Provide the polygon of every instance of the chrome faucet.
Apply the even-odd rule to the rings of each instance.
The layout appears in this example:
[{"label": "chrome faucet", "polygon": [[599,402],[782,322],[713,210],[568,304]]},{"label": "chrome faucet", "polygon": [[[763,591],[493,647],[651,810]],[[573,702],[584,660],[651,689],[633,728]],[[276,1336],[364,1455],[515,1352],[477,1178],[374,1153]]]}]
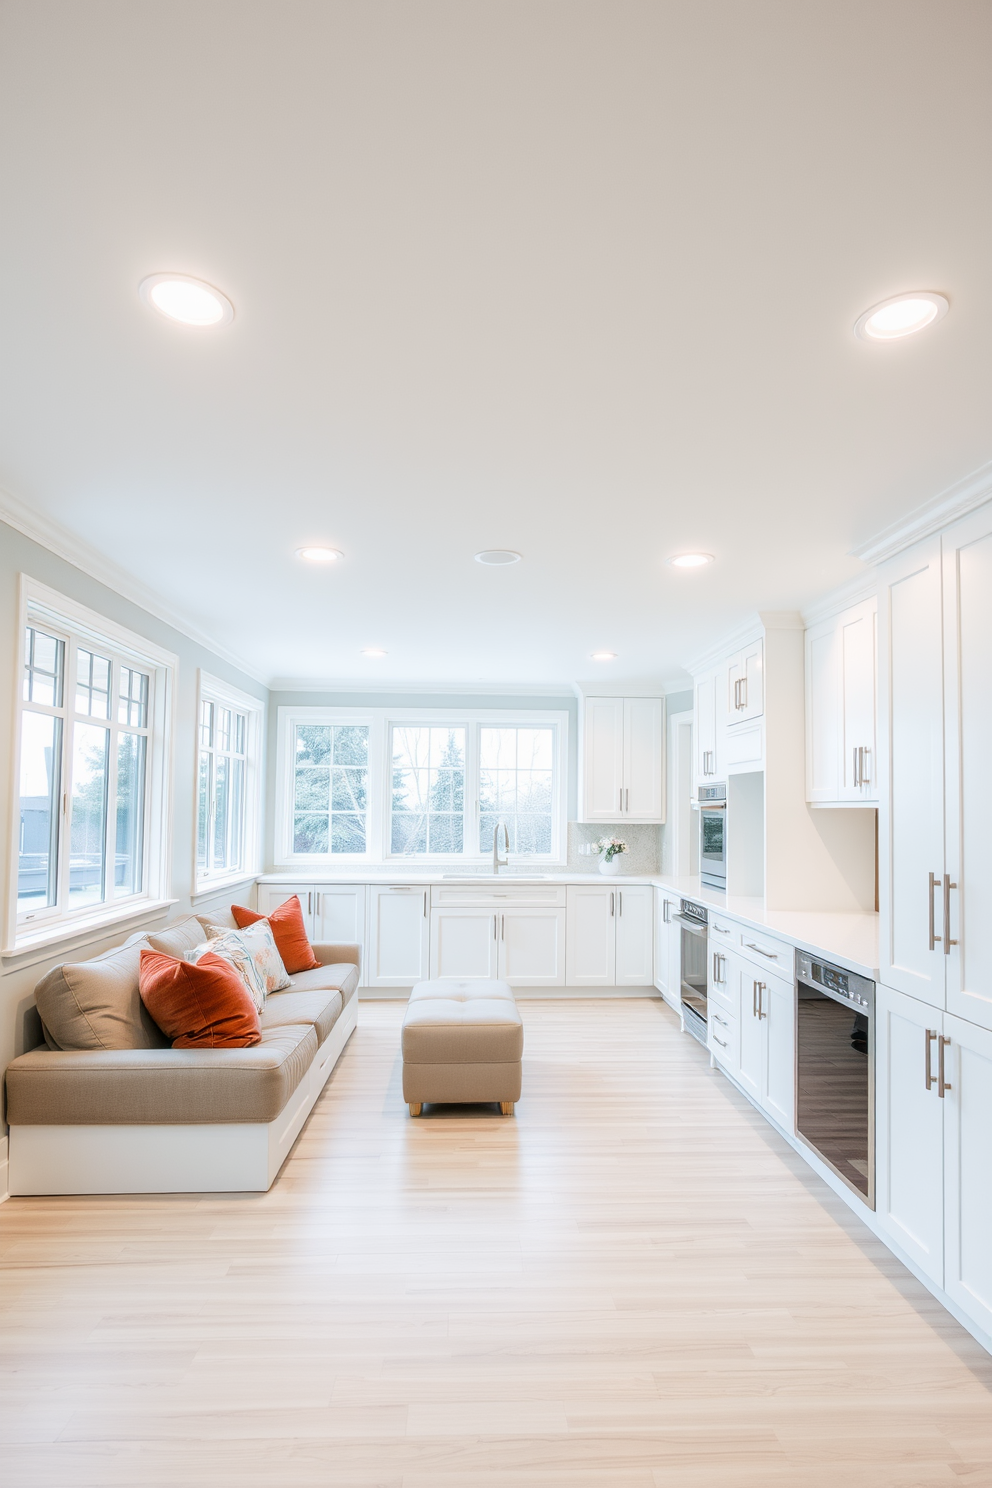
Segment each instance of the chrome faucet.
[{"label": "chrome faucet", "polygon": [[[502,822],[497,822],[494,827],[493,848],[493,875],[498,876],[500,866],[508,866],[509,843],[508,830],[506,824]],[[507,855],[504,859],[499,857],[499,834],[501,827],[504,835],[504,850]]]}]

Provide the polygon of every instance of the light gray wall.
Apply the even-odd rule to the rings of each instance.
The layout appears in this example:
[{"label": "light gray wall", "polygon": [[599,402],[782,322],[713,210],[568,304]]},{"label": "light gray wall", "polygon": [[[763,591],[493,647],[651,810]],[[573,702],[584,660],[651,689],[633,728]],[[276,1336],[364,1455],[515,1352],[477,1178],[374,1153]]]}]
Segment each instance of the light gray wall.
[{"label": "light gray wall", "polygon": [[494,708],[523,713],[530,711],[563,711],[568,713],[568,755],[566,795],[567,819],[574,822],[577,812],[577,699],[573,696],[518,696],[507,694],[478,695],[474,694],[406,694],[398,692],[365,693],[271,692],[269,713],[266,833],[266,860],[270,868],[274,863],[274,825],[278,714],[279,707],[326,707],[434,709]]},{"label": "light gray wall", "polygon": [[8,892],[13,802],[10,797],[12,731],[11,718],[16,685],[18,578],[21,571],[179,656],[173,712],[175,720],[172,784],[173,835],[170,895],[179,901],[169,914],[127,924],[126,930],[62,942],[54,952],[0,960],[0,1071],[18,1053],[40,1041],[39,1023],[33,1008],[33,986],[53,966],[70,959],[86,959],[135,931],[189,912],[193,882],[196,691],[198,667],[265,701],[267,689],[198,643],[0,521],[0,714],[6,722],[0,729],[0,839],[2,846],[4,893]]}]

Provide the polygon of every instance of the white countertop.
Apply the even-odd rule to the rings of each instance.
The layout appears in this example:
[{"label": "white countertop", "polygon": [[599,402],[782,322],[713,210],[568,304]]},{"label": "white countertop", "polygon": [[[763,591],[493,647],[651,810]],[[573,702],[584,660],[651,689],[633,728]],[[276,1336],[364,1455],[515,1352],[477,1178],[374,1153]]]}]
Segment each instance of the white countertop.
[{"label": "white countertop", "polygon": [[665,875],[602,875],[597,872],[554,872],[546,874],[501,873],[493,874],[447,874],[416,869],[374,866],[330,872],[283,872],[260,875],[260,882],[295,884],[302,883],[429,884],[476,883],[487,886],[493,884],[587,884],[598,881],[621,885],[653,885],[721,912],[733,919],[778,936],[801,949],[877,981],[878,977],[878,915],[871,912],[841,912],[767,909],[760,898],[729,897],[721,892],[701,885],[698,877],[676,877]]}]

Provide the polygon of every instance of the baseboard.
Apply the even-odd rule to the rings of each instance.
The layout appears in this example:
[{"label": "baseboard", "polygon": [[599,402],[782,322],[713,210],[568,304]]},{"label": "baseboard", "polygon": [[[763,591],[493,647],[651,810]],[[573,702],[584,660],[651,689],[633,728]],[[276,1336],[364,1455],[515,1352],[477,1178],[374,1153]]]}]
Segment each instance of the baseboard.
[{"label": "baseboard", "polygon": [[[662,994],[653,986],[621,987],[610,986],[586,987],[537,986],[533,987],[513,987],[514,997],[518,1000],[581,999],[606,999],[647,998],[662,999]],[[361,1001],[393,1000],[407,1001],[411,989],[406,987],[389,988],[360,988],[358,995]]]},{"label": "baseboard", "polygon": [[9,1163],[8,1158],[9,1142],[7,1137],[1,1137],[0,1142],[0,1203],[4,1202],[9,1196]]}]

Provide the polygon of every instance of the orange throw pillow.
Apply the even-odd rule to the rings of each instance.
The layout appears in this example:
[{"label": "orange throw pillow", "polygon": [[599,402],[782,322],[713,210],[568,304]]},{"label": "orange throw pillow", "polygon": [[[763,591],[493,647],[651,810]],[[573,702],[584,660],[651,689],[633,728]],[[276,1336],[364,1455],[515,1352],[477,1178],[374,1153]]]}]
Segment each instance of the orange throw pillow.
[{"label": "orange throw pillow", "polygon": [[243,929],[260,920],[267,919],[277,948],[289,976],[316,968],[321,964],[315,959],[304,924],[299,896],[295,895],[266,917],[239,905],[232,905],[231,910],[238,927]]},{"label": "orange throw pillow", "polygon": [[143,949],[140,954],[139,989],[141,998],[155,1022],[177,1048],[202,1048],[245,1047],[258,1044],[261,1038],[258,1014],[246,985],[231,963],[213,954],[205,954],[194,964],[161,953]]}]

